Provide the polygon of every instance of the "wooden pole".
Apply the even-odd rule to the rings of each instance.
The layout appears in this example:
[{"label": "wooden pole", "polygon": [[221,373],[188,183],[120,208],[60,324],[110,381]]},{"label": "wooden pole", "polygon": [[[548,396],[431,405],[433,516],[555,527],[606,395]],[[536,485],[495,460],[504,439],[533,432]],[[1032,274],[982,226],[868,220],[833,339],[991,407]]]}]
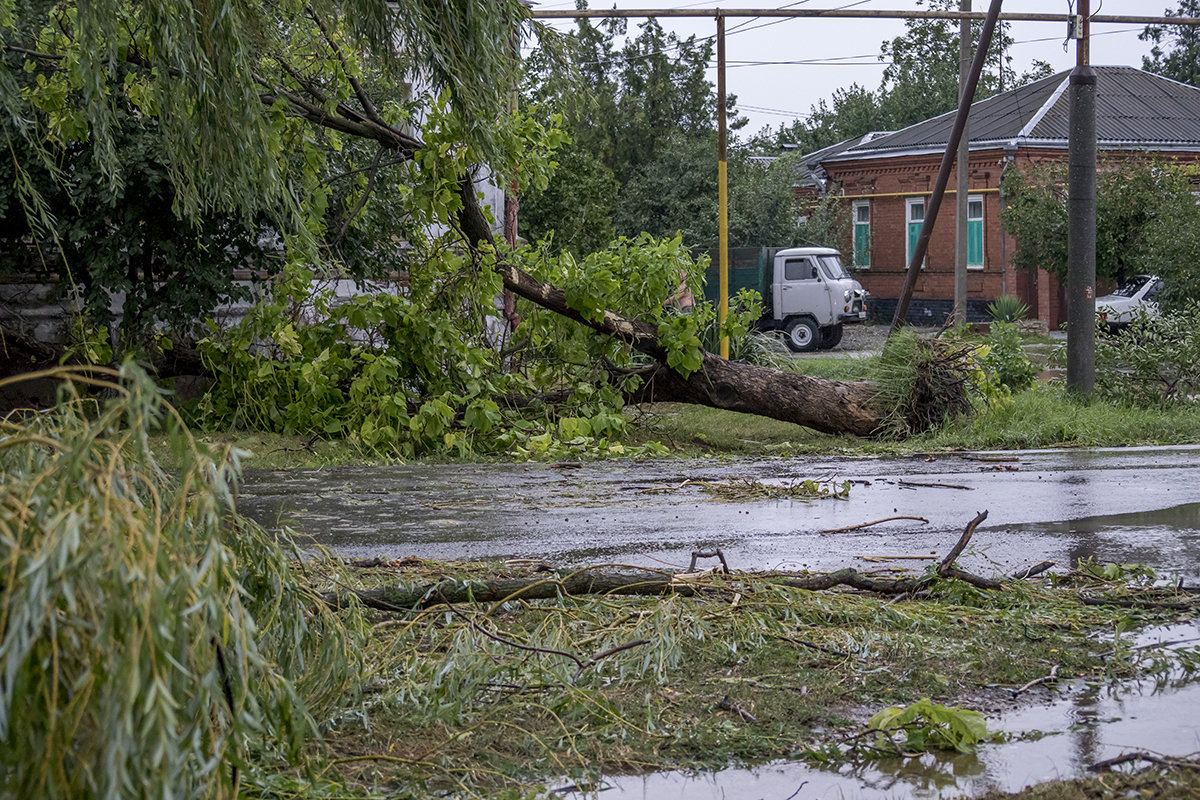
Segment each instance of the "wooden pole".
[{"label": "wooden pole", "polygon": [[[969,199],[969,118],[964,127],[957,153],[956,198],[956,251],[954,288],[953,325],[965,325],[967,321],[967,265],[969,249],[969,230],[968,221]],[[960,24],[959,69],[959,83],[960,103],[962,102],[970,72],[971,62],[971,22],[966,18],[961,18]],[[960,0],[960,10],[966,12],[971,10],[971,0]]]},{"label": "wooden pole", "polygon": [[983,67],[1003,0],[992,0],[983,28],[968,81],[960,100],[953,128],[942,161],[918,240],[898,302],[889,334],[895,333],[904,322],[919,273],[927,251],[930,237],[948,184],[951,168],[966,125],[967,117]]}]

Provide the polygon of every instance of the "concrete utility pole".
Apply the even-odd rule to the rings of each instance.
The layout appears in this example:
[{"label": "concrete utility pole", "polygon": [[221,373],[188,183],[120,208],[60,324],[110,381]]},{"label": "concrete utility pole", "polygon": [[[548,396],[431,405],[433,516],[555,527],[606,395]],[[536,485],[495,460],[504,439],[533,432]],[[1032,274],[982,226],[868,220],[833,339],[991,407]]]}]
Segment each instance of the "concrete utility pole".
[{"label": "concrete utility pole", "polygon": [[[725,17],[719,12],[717,16],[718,96],[718,187],[719,245],[719,296],[718,319],[723,326],[728,316],[728,260],[729,256],[728,229],[727,155],[726,84]],[[719,353],[722,358],[729,359],[729,338],[723,335],[720,340]]]},{"label": "concrete utility pole", "polygon": [[1090,65],[1089,40],[1089,0],[1079,0],[1079,17],[1072,22],[1071,36],[1077,39],[1077,64],[1070,77],[1069,208],[1067,299],[1068,303],[1067,390],[1080,397],[1089,397],[1094,390],[1095,374],[1096,192],[1097,149],[1095,110],[1096,96],[1096,74]]},{"label": "concrete utility pole", "polygon": [[[967,321],[967,267],[969,244],[968,209],[969,173],[969,120],[964,126],[957,154],[956,192],[956,249],[954,291],[953,324],[964,325]],[[964,102],[963,98],[970,72],[971,60],[970,20],[963,17],[960,21],[959,84],[960,104]],[[960,0],[960,11],[971,12],[971,0]]]}]

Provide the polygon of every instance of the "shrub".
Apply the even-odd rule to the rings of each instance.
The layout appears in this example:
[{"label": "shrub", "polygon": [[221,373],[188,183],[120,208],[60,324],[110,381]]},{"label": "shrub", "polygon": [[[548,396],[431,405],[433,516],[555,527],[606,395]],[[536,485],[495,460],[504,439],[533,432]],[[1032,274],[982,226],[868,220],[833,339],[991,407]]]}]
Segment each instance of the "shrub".
[{"label": "shrub", "polygon": [[[216,458],[197,444],[144,373],[130,366],[121,371],[60,369],[56,376],[68,381],[55,413],[0,421],[0,576],[0,770],[4,796],[35,798],[211,798],[236,796],[238,783],[255,783],[263,763],[300,757],[305,740],[318,734],[313,714],[329,719],[362,671],[355,632],[314,596],[292,565],[299,552],[287,537],[278,538],[235,514],[233,497],[238,457]],[[180,469],[171,477],[158,468],[148,434],[164,425]],[[113,397],[101,405],[84,399],[73,387],[96,383]]]},{"label": "shrub", "polygon": [[1189,300],[1180,311],[1152,318],[1142,313],[1116,336],[1098,335],[1096,349],[1097,376],[1096,389],[1099,396],[1134,405],[1163,407],[1188,401],[1190,397],[1200,391],[1200,304]]},{"label": "shrub", "polygon": [[1012,295],[1002,295],[987,305],[987,310],[992,320],[996,322],[1013,323],[1019,322],[1025,319],[1028,313],[1028,306]]},{"label": "shrub", "polygon": [[1039,371],[1038,367],[1025,356],[1021,338],[1015,326],[1009,322],[996,320],[992,325],[987,341],[987,345],[979,360],[982,368],[994,384],[1006,387],[1013,392],[1024,390],[1032,385]]}]

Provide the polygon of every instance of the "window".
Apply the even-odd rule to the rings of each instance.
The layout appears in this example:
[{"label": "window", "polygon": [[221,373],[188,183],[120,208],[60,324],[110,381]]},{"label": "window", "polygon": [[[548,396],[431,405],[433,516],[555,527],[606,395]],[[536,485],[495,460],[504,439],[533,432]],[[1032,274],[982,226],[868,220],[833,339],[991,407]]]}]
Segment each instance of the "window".
[{"label": "window", "polygon": [[799,259],[786,259],[784,267],[784,277],[785,281],[813,280],[817,279],[816,265],[809,258],[801,258]]},{"label": "window", "polygon": [[967,265],[969,269],[981,270],[985,267],[984,252],[984,204],[982,196],[969,196],[967,206]]},{"label": "window", "polygon": [[869,201],[858,201],[853,204],[853,265],[862,268],[870,267],[870,206]]},{"label": "window", "polygon": [[907,251],[906,267],[911,264],[916,250],[917,244],[925,218],[925,198],[910,198],[906,200],[907,236]]}]

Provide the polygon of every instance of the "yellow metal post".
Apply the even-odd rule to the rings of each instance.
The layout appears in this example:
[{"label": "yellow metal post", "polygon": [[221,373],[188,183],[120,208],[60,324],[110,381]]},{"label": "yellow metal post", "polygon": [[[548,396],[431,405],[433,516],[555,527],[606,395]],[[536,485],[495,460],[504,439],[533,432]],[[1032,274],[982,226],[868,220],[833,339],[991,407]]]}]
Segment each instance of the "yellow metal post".
[{"label": "yellow metal post", "polygon": [[[718,197],[719,219],[719,321],[723,328],[728,315],[729,278],[728,213],[726,137],[725,26],[724,15],[718,12],[717,19],[718,89]],[[720,357],[729,359],[729,342],[727,336],[722,335],[720,342]]]}]

